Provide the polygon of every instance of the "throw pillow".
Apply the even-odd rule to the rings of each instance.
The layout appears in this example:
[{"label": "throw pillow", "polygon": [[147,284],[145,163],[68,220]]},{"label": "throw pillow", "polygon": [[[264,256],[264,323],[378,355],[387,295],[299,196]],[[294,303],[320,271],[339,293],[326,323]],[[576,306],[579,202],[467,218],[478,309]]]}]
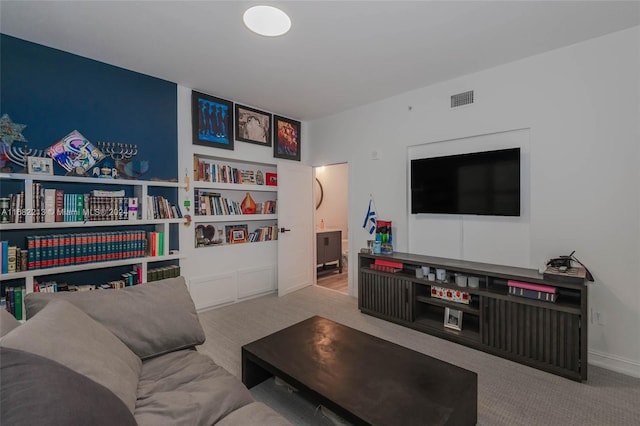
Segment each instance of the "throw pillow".
[{"label": "throw pillow", "polygon": [[113,393],[103,386],[78,373],[52,360],[23,351],[1,347],[0,352],[2,362],[0,366],[0,424],[19,426],[29,426],[46,423],[52,425],[82,426],[86,425],[99,426],[136,426],[136,420],[125,404]]},{"label": "throw pillow", "polygon": [[12,315],[7,311],[3,309],[0,309],[0,337],[1,337],[20,325],[20,322]]},{"label": "throw pillow", "polygon": [[143,360],[170,352],[202,344],[205,340],[205,336],[189,292],[183,277],[177,277],[134,286],[118,290],[98,290],[86,292],[31,293],[26,296],[25,302],[28,318],[32,318],[51,300],[63,299],[70,302],[106,327]]},{"label": "throw pillow", "polygon": [[0,341],[0,346],[29,352],[55,361],[101,384],[118,396],[133,413],[135,407],[138,382],[141,369],[141,360],[116,337],[105,328],[73,305],[63,300],[59,300],[50,303],[36,316],[4,336]]}]

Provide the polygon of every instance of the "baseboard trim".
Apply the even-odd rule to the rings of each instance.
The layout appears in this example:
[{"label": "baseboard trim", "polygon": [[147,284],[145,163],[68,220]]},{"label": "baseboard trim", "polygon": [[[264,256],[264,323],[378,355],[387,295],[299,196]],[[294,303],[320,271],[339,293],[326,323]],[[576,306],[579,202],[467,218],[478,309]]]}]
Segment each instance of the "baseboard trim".
[{"label": "baseboard trim", "polygon": [[600,352],[599,351],[589,350],[588,353],[589,358],[588,359],[589,364],[610,370],[637,378],[640,378],[640,362],[613,355]]}]

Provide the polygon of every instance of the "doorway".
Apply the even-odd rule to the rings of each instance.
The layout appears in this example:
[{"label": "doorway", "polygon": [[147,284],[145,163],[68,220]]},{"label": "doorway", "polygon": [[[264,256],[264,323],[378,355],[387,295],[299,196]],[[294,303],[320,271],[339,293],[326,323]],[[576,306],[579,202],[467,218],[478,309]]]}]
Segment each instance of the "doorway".
[{"label": "doorway", "polygon": [[333,165],[318,167],[314,168],[315,182],[315,200],[316,208],[315,213],[316,235],[316,263],[317,285],[329,289],[348,295],[348,168],[347,162]]}]

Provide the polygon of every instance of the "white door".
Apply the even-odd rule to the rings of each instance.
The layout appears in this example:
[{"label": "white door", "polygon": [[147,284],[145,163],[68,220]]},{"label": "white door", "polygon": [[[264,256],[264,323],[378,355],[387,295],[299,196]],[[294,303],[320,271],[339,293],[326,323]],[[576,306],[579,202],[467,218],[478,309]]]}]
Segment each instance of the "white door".
[{"label": "white door", "polygon": [[287,230],[278,234],[278,295],[280,296],[313,284],[313,272],[315,263],[313,259],[313,244],[314,240],[313,223],[313,187],[312,168],[301,164],[288,161],[279,161],[277,165],[278,171],[278,228]]}]

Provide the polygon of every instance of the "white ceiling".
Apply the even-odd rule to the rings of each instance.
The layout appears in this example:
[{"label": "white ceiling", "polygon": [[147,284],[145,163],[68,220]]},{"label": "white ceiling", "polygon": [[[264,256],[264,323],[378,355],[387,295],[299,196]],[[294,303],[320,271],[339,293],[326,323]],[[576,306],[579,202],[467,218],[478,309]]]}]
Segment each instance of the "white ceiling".
[{"label": "white ceiling", "polygon": [[640,3],[603,1],[522,1],[500,2],[478,1],[269,1],[261,3],[278,6],[289,14],[293,23],[291,32],[275,39],[258,36],[245,29],[241,16],[247,7],[259,3],[243,1],[2,1],[0,5],[0,29],[3,33],[171,81],[200,91],[302,120],[318,118],[401,93],[640,24]]}]

